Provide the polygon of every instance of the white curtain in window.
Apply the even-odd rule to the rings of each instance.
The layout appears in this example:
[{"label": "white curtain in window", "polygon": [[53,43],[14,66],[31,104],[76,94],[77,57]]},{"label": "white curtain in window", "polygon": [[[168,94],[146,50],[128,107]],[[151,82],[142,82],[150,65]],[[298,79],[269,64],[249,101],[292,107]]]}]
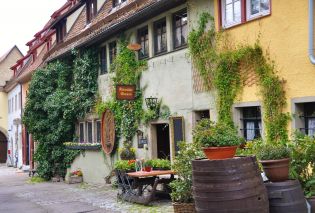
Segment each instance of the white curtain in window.
[{"label": "white curtain in window", "polygon": [[254,122],[247,122],[246,125],[246,140],[253,140],[255,136],[255,126]]},{"label": "white curtain in window", "polygon": [[260,122],[258,122],[259,129],[260,135],[261,137],[262,135],[262,123]]},{"label": "white curtain in window", "polygon": [[309,136],[313,136],[315,132],[315,118],[312,118],[308,120],[308,134]]}]

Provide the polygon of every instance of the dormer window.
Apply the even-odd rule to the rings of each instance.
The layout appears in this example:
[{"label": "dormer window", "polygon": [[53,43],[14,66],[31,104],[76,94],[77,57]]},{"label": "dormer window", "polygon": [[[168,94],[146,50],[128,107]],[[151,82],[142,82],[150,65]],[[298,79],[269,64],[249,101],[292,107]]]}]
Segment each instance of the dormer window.
[{"label": "dormer window", "polygon": [[116,7],[127,1],[128,0],[113,0],[113,7]]},{"label": "dormer window", "polygon": [[97,0],[88,0],[86,4],[87,18],[87,24],[91,23],[92,20],[96,17],[97,13]]},{"label": "dormer window", "polygon": [[56,35],[57,43],[59,43],[63,41],[65,36],[66,36],[67,31],[66,28],[66,20],[64,20],[59,23],[58,24],[56,27]]}]

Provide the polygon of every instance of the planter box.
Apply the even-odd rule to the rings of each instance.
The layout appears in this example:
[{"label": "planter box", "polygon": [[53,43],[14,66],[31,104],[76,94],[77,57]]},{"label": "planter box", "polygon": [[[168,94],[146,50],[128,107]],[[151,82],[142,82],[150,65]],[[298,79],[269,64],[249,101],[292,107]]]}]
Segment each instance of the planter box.
[{"label": "planter box", "polygon": [[99,150],[101,149],[101,145],[97,146],[92,146],[76,145],[74,146],[66,146],[66,149],[75,150]]},{"label": "planter box", "polygon": [[70,176],[69,179],[68,183],[71,184],[82,183],[83,181],[83,177],[81,176]]}]

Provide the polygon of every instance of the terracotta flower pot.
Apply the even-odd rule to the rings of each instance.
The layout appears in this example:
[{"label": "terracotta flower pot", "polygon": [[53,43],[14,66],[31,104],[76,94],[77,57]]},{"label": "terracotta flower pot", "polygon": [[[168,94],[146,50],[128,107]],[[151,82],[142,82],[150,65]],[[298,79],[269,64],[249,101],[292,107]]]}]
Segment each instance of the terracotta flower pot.
[{"label": "terracotta flower pot", "polygon": [[144,170],[147,172],[151,172],[152,171],[152,167],[147,166],[143,168],[145,169]]},{"label": "terracotta flower pot", "polygon": [[288,180],[289,172],[289,170],[290,158],[284,158],[286,159],[272,160],[261,160],[260,163],[262,164],[265,174],[270,181],[274,182],[278,182]]},{"label": "terracotta flower pot", "polygon": [[203,150],[205,154],[209,160],[216,160],[232,158],[235,156],[236,150],[238,146],[226,146],[224,147],[209,147],[203,148]]}]

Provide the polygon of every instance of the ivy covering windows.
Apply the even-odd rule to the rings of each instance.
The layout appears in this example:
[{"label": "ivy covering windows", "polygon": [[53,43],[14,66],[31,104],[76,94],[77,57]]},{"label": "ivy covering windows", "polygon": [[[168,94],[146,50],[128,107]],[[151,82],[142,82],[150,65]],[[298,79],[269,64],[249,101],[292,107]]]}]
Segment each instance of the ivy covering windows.
[{"label": "ivy covering windows", "polygon": [[106,74],[108,72],[107,65],[107,50],[106,46],[104,46],[100,48],[100,72],[101,76],[102,74]]},{"label": "ivy covering windows", "polygon": [[242,112],[243,118],[242,117],[243,123],[244,138],[248,141],[262,137],[261,136],[262,127],[261,118],[261,112],[260,107],[256,106],[258,107],[246,107],[242,108]]},{"label": "ivy covering windows", "polygon": [[158,54],[163,53],[167,51],[167,43],[166,26],[166,19],[164,18],[154,23],[154,48],[155,54]]},{"label": "ivy covering windows", "polygon": [[173,24],[174,42],[174,47],[175,49],[186,45],[187,43],[187,9],[185,9],[173,15]]},{"label": "ivy covering windows", "polygon": [[96,17],[97,13],[97,0],[88,0],[86,3],[86,7],[87,17],[86,15],[87,20],[87,24],[88,24]]},{"label": "ivy covering windows", "polygon": [[139,52],[139,59],[143,59],[149,57],[149,39],[148,28],[147,26],[138,30],[138,41],[141,46],[141,50]]},{"label": "ivy covering windows", "polygon": [[220,2],[221,6],[220,11],[222,26],[224,28],[226,28],[240,24],[253,19],[260,18],[258,17],[269,15],[271,6],[270,4],[270,0],[220,0]]}]

